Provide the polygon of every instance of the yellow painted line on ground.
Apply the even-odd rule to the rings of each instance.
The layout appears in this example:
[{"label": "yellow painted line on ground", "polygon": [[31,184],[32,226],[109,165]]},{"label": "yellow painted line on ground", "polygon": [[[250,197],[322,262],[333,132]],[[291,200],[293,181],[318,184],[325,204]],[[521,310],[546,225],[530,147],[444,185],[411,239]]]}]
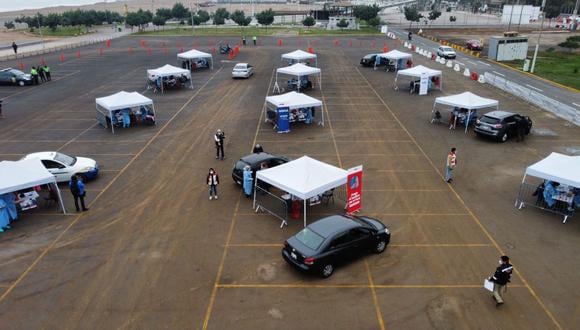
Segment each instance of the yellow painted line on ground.
[{"label": "yellow painted line on ground", "polygon": [[[483,285],[481,284],[453,284],[449,285],[445,284],[427,284],[423,285],[419,284],[399,285],[384,285],[376,284],[372,286],[368,284],[308,284],[302,283],[280,284],[261,284],[258,283],[254,284],[218,284],[216,288],[229,289],[282,289],[305,288],[336,289],[346,288],[355,289],[363,288],[364,289],[372,288],[379,289],[451,289],[456,288],[460,289],[465,288],[470,288],[482,289]],[[508,288],[526,288],[526,285],[510,284]]]},{"label": "yellow painted line on ground", "polygon": [[250,243],[247,244],[243,243],[232,243],[226,246],[229,247],[249,247],[247,248],[256,247],[283,247],[284,245],[285,244],[275,243],[270,243],[272,244],[264,243],[258,243],[254,244]]},{"label": "yellow painted line on ground", "polygon": [[[215,76],[221,71],[223,67],[220,67],[206,82],[201,88],[196,91],[170,119],[157,132],[141,149],[103,189],[88,205],[89,209],[94,204],[133,163],[156,139],[168,126],[186,107]],[[35,267],[61,239],[86,213],[79,213],[64,229],[40,254],[18,277],[7,289],[0,297],[0,303],[9,296],[16,286],[18,286]]]},{"label": "yellow painted line on ground", "polygon": [[368,262],[365,260],[364,262],[367,275],[369,283],[369,288],[371,292],[373,302],[375,309],[376,314],[380,329],[385,330],[386,329],[385,325],[378,299],[376,292],[374,283]]},{"label": "yellow painted line on ground", "polygon": [[370,169],[372,170],[365,170],[367,171],[386,172],[405,173],[429,173],[432,171],[430,170],[405,170],[387,169],[382,169],[374,170]]},{"label": "yellow painted line on ground", "polygon": [[[457,288],[461,289],[466,288],[482,289],[483,285],[481,284],[475,284],[471,285],[467,284],[463,285],[462,284],[454,285],[453,284],[449,285],[421,285],[375,285],[374,287],[377,289],[448,289]],[[525,286],[516,284],[509,284],[509,288],[525,288]]]},{"label": "yellow painted line on ground", "polygon": [[[341,143],[412,143],[412,140],[336,140],[336,142]],[[328,143],[328,140],[301,140],[297,139],[291,141],[294,143],[299,143],[303,144],[312,143]],[[281,140],[261,140],[262,142],[267,143],[282,143],[287,144],[289,141]]]},{"label": "yellow painted line on ground", "polygon": [[31,216],[77,216],[77,214],[67,213],[68,214],[58,213],[30,213]]},{"label": "yellow painted line on ground", "polygon": [[[237,218],[238,214],[239,206],[241,201],[242,191],[240,190],[238,194],[236,205],[232,217],[229,230],[226,239],[225,244],[220,262],[208,304],[203,322],[202,329],[206,330],[208,327],[212,312],[214,307],[215,301],[225,262],[227,256],[228,250],[227,246],[229,246]],[[255,145],[257,140],[259,129],[261,125],[263,112],[264,112],[265,104],[258,118],[258,122],[253,142],[252,141],[251,148]],[[274,77],[274,71],[273,69],[267,91],[269,91]]]},{"label": "yellow painted line on ground", "polygon": [[521,73],[540,80],[553,85],[576,93],[580,93],[580,90],[574,88],[569,86],[564,85],[559,83],[542,77],[534,74],[517,69],[503,63],[487,59],[488,62],[496,64],[516,72]]},{"label": "yellow painted line on ground", "polygon": [[24,129],[12,129],[12,131],[77,131],[84,130],[84,128],[28,128]]},{"label": "yellow painted line on ground", "polygon": [[[359,75],[365,79],[369,88],[374,91],[374,92],[401,127],[402,127],[410,138],[421,152],[425,158],[440,177],[443,178],[443,176],[438,168],[427,155],[423,149],[402,123],[384,100],[372,85],[360,71],[357,66],[355,68]],[[474,214],[454,188],[452,185],[447,185],[452,192],[468,213],[470,216],[492,243],[500,255],[504,255],[506,254],[489,232],[482,224],[478,217]],[[558,329],[562,329],[561,325],[552,313],[546,306],[542,300],[531,287],[525,278],[517,268],[515,268],[515,272],[520,278],[531,294],[546,314]]]},{"label": "yellow painted line on ground", "polygon": [[466,248],[473,247],[493,247],[493,244],[389,244],[388,247],[410,247],[425,248],[429,248],[436,247],[434,248],[445,247],[468,247]]},{"label": "yellow painted line on ground", "polygon": [[448,191],[445,189],[409,189],[395,188],[393,189],[363,189],[363,192],[437,192]]},{"label": "yellow painted line on ground", "polygon": [[96,119],[92,118],[49,118],[35,118],[27,120],[30,121],[40,121],[45,122],[48,120],[46,119],[53,121],[93,121]]}]

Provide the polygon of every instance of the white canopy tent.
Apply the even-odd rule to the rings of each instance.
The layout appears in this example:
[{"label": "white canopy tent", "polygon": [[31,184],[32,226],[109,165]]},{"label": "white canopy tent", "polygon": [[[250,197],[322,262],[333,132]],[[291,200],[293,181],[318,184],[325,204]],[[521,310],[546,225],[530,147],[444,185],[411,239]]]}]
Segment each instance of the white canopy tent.
[{"label": "white canopy tent", "polygon": [[276,81],[274,86],[273,91],[280,91],[278,83],[278,74],[284,74],[298,77],[298,89],[300,89],[300,77],[312,75],[318,75],[319,88],[322,89],[321,82],[321,69],[314,67],[310,67],[305,65],[301,63],[295,63],[297,64],[281,68],[276,69]]},{"label": "white canopy tent", "polygon": [[[388,60],[392,60],[395,61],[395,68],[398,69],[398,64],[399,60],[410,59],[412,59],[412,54],[403,52],[396,50],[392,50],[390,51],[385,53],[377,54],[377,58],[384,58]],[[377,62],[375,59],[375,70],[376,68]]]},{"label": "white canopy tent", "polygon": [[297,50],[289,53],[282,54],[281,58],[282,58],[283,61],[284,59],[298,62],[302,62],[314,59],[315,61],[315,65],[317,68],[317,56],[318,55],[307,52],[301,50]]},{"label": "white canopy tent", "polygon": [[213,69],[213,58],[211,54],[192,49],[192,50],[177,54],[178,59],[185,60],[189,62],[191,68],[191,61],[196,60],[200,60],[202,59],[209,60],[210,64],[210,68]]},{"label": "white canopy tent", "polygon": [[[279,95],[275,95],[266,97],[266,105],[271,105],[276,108],[283,107],[287,107],[291,110],[304,108],[315,107],[322,107],[322,101],[304,94],[293,91]],[[324,125],[324,112],[321,108],[321,121],[319,121],[319,125]],[[264,120],[268,121],[267,113],[265,113],[266,119]]]},{"label": "white canopy tent", "polygon": [[[275,167],[256,172],[256,178],[255,185],[260,180],[289,193],[294,196],[304,200],[304,208],[303,212],[304,226],[306,226],[306,201],[327,191],[347,183],[348,172],[345,170],[309,157],[304,155],[303,157]],[[256,188],[254,191],[254,208],[256,208]]]},{"label": "white canopy tent", "polygon": [[397,83],[399,75],[404,76],[415,78],[421,78],[424,74],[430,79],[433,77],[438,77],[439,81],[439,90],[442,90],[442,71],[438,70],[431,69],[421,65],[419,65],[414,67],[407,69],[397,71],[396,77],[394,82],[395,90],[399,89]]},{"label": "white canopy tent", "polygon": [[[194,88],[193,87],[191,76],[191,72],[189,70],[181,68],[167,64],[163,66],[155,69],[148,69],[147,71],[148,81],[154,80],[158,78],[168,77],[173,76],[175,77],[186,76],[190,83],[190,88]],[[161,84],[161,89],[163,93],[163,84]]]},{"label": "white canopy tent", "polygon": [[38,186],[46,184],[52,184],[58,195],[59,203],[64,214],[66,214],[66,210],[62,198],[55,176],[46,169],[39,159],[31,158],[33,159],[25,159],[17,161],[0,161],[0,195]]},{"label": "white canopy tent", "polygon": [[[500,103],[496,100],[481,97],[477,95],[470,92],[465,92],[459,94],[441,97],[437,97],[435,100],[432,111],[432,118],[434,118],[436,105],[439,104],[454,107],[467,109],[468,111],[467,121],[465,125],[465,131],[466,133],[469,125],[469,120],[474,109],[475,110],[485,108],[494,108],[498,109]],[[455,126],[455,123],[452,125]]]},{"label": "white canopy tent", "polygon": [[552,152],[549,156],[534,164],[527,167],[522,181],[523,183],[528,175],[547,180],[558,182],[572,187],[580,188],[580,156],[569,156],[554,152]]},{"label": "white canopy tent", "polygon": [[[112,120],[113,116],[113,112],[119,110],[127,108],[134,108],[142,106],[150,106],[155,117],[155,108],[152,100],[137,92],[128,93],[128,92],[123,91],[104,97],[96,98],[96,111],[106,117],[107,115]],[[114,126],[111,121],[112,132],[114,133]]]}]

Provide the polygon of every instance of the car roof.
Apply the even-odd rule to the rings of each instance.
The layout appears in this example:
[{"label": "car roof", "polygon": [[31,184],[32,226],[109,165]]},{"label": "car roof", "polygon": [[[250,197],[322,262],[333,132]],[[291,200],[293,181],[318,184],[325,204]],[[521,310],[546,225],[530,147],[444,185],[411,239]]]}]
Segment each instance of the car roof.
[{"label": "car roof", "polygon": [[55,157],[56,152],[51,151],[47,151],[45,152],[41,152],[31,153],[26,155],[21,159],[54,159]]},{"label": "car roof", "polygon": [[514,113],[505,111],[497,110],[485,114],[484,116],[486,116],[498,119],[502,119],[516,114]]},{"label": "car roof", "polygon": [[0,72],[8,71],[14,69],[10,67],[8,68],[7,68],[0,70]]},{"label": "car roof", "polygon": [[344,215],[332,215],[334,216],[329,216],[316,221],[309,225],[308,227],[312,230],[325,238],[331,237],[338,233],[354,228],[362,226],[360,224],[349,217]]},{"label": "car roof", "polygon": [[248,66],[248,63],[237,63],[235,66],[237,67],[238,66]]},{"label": "car roof", "polygon": [[253,153],[243,157],[240,160],[246,163],[251,164],[255,164],[273,158],[277,158],[280,156],[273,155],[269,153],[265,152],[261,152],[259,153]]},{"label": "car roof", "polygon": [[365,57],[363,58],[375,56],[378,54],[374,53],[370,53],[372,54],[368,54],[362,57]]},{"label": "car roof", "polygon": [[441,45],[440,48],[448,50],[453,50],[453,48],[448,46]]}]

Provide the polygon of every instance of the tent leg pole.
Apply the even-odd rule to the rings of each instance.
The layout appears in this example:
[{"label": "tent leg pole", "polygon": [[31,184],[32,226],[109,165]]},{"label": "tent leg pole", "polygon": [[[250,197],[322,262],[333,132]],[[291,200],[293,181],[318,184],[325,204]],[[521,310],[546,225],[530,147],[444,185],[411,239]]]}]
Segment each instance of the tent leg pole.
[{"label": "tent leg pole", "polygon": [[57,183],[53,183],[55,189],[56,189],[59,200],[60,205],[63,212],[63,214],[67,214],[66,212],[66,208],[65,208],[61,193]]},{"label": "tent leg pole", "polygon": [[303,210],[304,212],[303,217],[304,223],[304,227],[306,227],[306,210],[307,200],[303,200],[304,204],[304,210]]}]

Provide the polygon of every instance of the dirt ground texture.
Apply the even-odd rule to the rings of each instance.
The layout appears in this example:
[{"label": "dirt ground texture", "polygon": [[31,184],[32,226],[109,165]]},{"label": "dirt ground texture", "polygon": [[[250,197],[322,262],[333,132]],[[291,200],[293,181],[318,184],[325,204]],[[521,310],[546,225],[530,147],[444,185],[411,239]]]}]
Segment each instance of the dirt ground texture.
[{"label": "dirt ground texture", "polygon": [[[96,124],[93,99],[120,91],[145,91],[145,69],[176,63],[175,55],[183,46],[208,51],[218,40],[212,38],[124,38],[112,41],[112,46],[99,55],[99,46],[83,48],[79,59],[71,52],[61,64],[57,54],[45,58],[53,70],[53,81],[36,87],[2,87],[4,118],[0,120],[0,159],[16,159],[32,151],[56,150],[97,159],[101,167],[100,177],[88,184],[88,213],[61,215],[54,204],[23,214],[12,230],[0,236],[0,329],[58,328],[285,329],[307,328],[364,329],[448,329],[455,328],[574,329],[580,326],[579,245],[580,223],[573,218],[563,225],[559,216],[530,208],[516,210],[514,202],[525,167],[555,151],[569,154],[580,150],[580,129],[505,93],[443,68],[445,89],[422,97],[407,94],[404,81],[399,92],[393,90],[394,74],[357,66],[360,57],[383,45],[383,39],[341,38],[337,47],[333,38],[285,38],[283,47],[276,46],[277,38],[261,38],[259,47],[244,47],[234,61],[249,62],[258,69],[250,80],[231,80],[231,63],[222,55],[215,55],[215,69],[195,72],[193,90],[168,91],[164,94],[146,92],[156,103],[158,126],[118,130],[115,135]],[[267,151],[292,157],[307,155],[344,168],[364,165],[363,213],[381,219],[392,229],[392,241],[384,254],[368,256],[339,269],[327,280],[302,275],[284,263],[280,253],[282,242],[301,228],[302,221],[293,221],[283,230],[272,216],[256,212],[230,177],[233,162],[251,150],[256,141]],[[282,66],[279,54],[307,46],[310,41],[322,70],[322,90],[315,89],[307,93],[324,101],[325,126],[293,126],[290,134],[278,135],[263,118],[264,97],[271,94],[275,68]],[[532,116],[536,130],[553,134],[532,134],[523,142],[497,143],[429,122],[434,97],[468,91],[499,100],[501,108]],[[501,254],[509,254],[517,270],[506,294],[506,304],[497,310],[490,294],[482,288],[483,279],[492,273]],[[445,157],[450,147],[458,148],[458,166],[452,186],[442,180]],[[209,201],[204,180],[209,166],[220,172],[219,200]],[[218,127],[226,132],[226,161],[215,161],[212,134]],[[319,207],[308,215],[309,222],[333,212]],[[64,184],[64,198],[69,211],[75,208]],[[139,46],[142,39],[152,48],[152,55]],[[424,58],[416,58],[414,63],[434,66]],[[23,63],[28,67],[41,59],[32,57]],[[402,47],[391,40],[388,48]]]}]

